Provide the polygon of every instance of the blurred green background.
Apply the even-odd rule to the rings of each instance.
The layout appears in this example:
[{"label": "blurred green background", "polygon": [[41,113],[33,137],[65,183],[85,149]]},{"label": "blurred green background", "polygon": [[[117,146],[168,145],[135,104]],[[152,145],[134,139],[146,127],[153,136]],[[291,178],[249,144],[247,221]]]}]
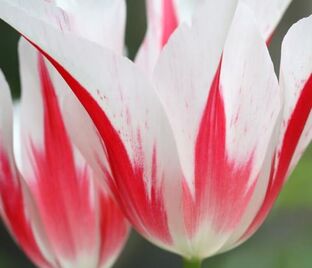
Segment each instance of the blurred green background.
[{"label": "blurred green background", "polygon": [[[312,268],[312,145],[304,155],[281,194],[275,207],[265,223],[253,237],[240,247],[230,252],[209,259],[204,262],[204,267],[225,268],[242,268],[246,267],[261,268]],[[181,267],[182,263],[179,257],[161,250],[153,246],[133,232],[124,251],[114,267],[119,268],[135,268]],[[20,85],[18,75],[18,63],[16,45],[19,35],[0,20],[0,67],[4,72],[12,89],[13,97],[18,98],[20,94]],[[277,71],[278,70],[281,44],[283,37],[291,25],[299,19],[312,13],[312,0],[294,0],[277,29],[270,47],[270,51]],[[144,0],[128,0],[128,18],[126,40],[129,50],[129,55],[133,58],[143,37],[145,28]],[[0,229],[0,267],[6,268],[23,267],[34,267],[17,247],[1,224]]]}]

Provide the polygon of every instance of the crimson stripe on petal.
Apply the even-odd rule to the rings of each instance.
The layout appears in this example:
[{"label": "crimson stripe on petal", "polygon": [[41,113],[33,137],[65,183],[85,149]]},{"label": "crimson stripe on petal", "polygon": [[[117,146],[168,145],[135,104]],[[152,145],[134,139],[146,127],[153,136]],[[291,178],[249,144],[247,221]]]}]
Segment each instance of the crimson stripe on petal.
[{"label": "crimson stripe on petal", "polygon": [[76,166],[72,146],[66,131],[60,110],[56,94],[46,66],[43,57],[39,55],[38,62],[39,78],[40,76],[44,113],[44,143],[42,149],[32,141],[32,153],[36,178],[31,181],[31,189],[33,190],[48,237],[55,251],[60,255],[73,260],[79,254],[80,246],[90,250],[95,243],[96,233],[95,224],[96,220],[93,206],[90,201],[91,185],[89,179],[87,170],[82,167],[80,169]]},{"label": "crimson stripe on petal", "polygon": [[265,198],[261,207],[252,223],[249,227],[245,234],[243,235],[242,240],[252,234],[257,228],[263,222],[273,205],[287,177],[286,177],[289,169],[292,158],[297,146],[312,108],[312,74],[311,74],[304,87],[298,100],[294,110],[290,118],[283,140],[282,146],[277,159],[278,163],[273,176],[271,176],[268,189]]},{"label": "crimson stripe on petal", "polygon": [[[235,161],[229,160],[226,149],[226,118],[223,100],[220,90],[220,81],[221,63],[217,71],[211,87],[206,106],[202,117],[196,141],[195,152],[195,200],[193,204],[187,204],[188,209],[192,209],[193,212],[186,211],[186,221],[188,228],[193,227],[187,231],[190,235],[196,231],[196,227],[200,224],[202,220],[210,219],[216,231],[232,230],[237,226],[251,198],[255,188],[256,180],[252,185],[248,185],[251,173],[253,159],[253,155],[243,164],[236,164]],[[184,190],[186,200],[191,200],[190,193]],[[193,217],[189,216],[193,213]],[[188,222],[193,220],[193,223]]]}]

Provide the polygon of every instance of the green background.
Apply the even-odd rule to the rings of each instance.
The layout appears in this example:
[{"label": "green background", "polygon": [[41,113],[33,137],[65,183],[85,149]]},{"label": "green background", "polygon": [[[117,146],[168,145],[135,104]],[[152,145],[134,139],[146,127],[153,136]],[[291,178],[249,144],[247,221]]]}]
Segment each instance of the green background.
[{"label": "green background", "polygon": [[[312,268],[312,262],[312,149],[311,145],[304,155],[282,192],[275,207],[265,223],[253,237],[240,247],[227,253],[209,259],[204,262],[204,267],[225,268],[242,268],[247,267],[258,268]],[[133,267],[140,268],[181,267],[182,263],[179,257],[161,250],[150,244],[133,232],[124,251],[114,267],[118,268]],[[18,98],[20,91],[20,87],[18,75],[18,63],[16,45],[19,35],[0,20],[0,67],[4,72],[9,82],[14,97]],[[299,19],[312,13],[312,0],[294,0],[276,31],[270,47],[270,51],[277,71],[279,67],[280,48],[283,37],[291,25]],[[145,28],[144,1],[140,0],[128,0],[128,19],[126,39],[130,56],[133,58],[143,37]],[[17,247],[6,231],[4,227],[0,225],[0,267],[12,268],[17,267],[34,267]]]}]

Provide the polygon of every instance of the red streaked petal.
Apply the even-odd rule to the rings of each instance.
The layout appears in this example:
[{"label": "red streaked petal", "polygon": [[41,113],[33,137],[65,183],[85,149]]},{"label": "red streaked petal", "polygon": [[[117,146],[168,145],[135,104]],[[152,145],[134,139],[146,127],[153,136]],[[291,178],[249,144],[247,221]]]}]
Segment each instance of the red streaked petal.
[{"label": "red streaked petal", "polygon": [[212,84],[208,100],[200,126],[196,141],[195,154],[195,194],[198,199],[197,210],[202,211],[207,209],[203,215],[211,215],[210,211],[215,211],[213,218],[214,225],[217,230],[225,230],[229,228],[235,228],[239,221],[250,199],[254,189],[255,184],[248,186],[250,176],[253,163],[252,154],[243,166],[236,166],[234,160],[232,163],[226,151],[226,118],[223,101],[221,96],[219,80],[220,78],[220,70],[219,68],[215,78]]},{"label": "red streaked petal", "polygon": [[[33,262],[42,267],[52,267],[45,259],[42,254],[36,240],[32,224],[30,219],[31,215],[29,209],[30,204],[27,204],[25,195],[27,195],[27,189],[21,183],[20,178],[13,174],[17,171],[12,171],[10,162],[1,147],[0,158],[0,165],[2,171],[0,175],[0,196],[2,209],[1,213],[7,226],[14,236],[18,243]],[[30,196],[28,196],[29,200]]]},{"label": "red streaked petal", "polygon": [[[281,100],[276,77],[265,43],[253,22],[252,14],[246,6],[241,4],[238,8],[226,41],[221,65],[216,73],[209,92],[205,109],[202,115],[196,139],[194,167],[195,171],[195,191],[190,187],[185,202],[186,211],[191,207],[192,212],[186,212],[186,218],[193,223],[188,223],[189,228],[194,227],[189,232],[191,238],[205,243],[207,249],[201,249],[201,255],[206,256],[223,250],[236,237],[237,233],[243,232],[255,215],[263,200],[268,183],[269,175],[267,164],[267,157],[270,165],[272,157],[271,148],[276,146],[275,130],[279,123],[278,117],[281,107]],[[194,206],[189,204],[193,193]],[[257,61],[253,58],[257,55]]]},{"label": "red streaked petal", "polygon": [[[242,216],[239,223],[231,235],[225,241],[222,250],[228,249],[232,243],[235,243],[245,231],[253,220],[262,204],[269,184],[270,166],[272,162],[273,153],[277,145],[277,134],[280,127],[280,117],[282,106],[281,91],[278,86],[277,80],[271,60],[265,43],[253,19],[253,15],[247,7],[241,3],[238,7],[224,50],[220,82],[224,103],[226,118],[226,149],[228,159],[234,163],[236,167],[245,166],[252,158],[251,170],[245,186],[246,190],[254,185],[255,188]],[[244,34],[239,34],[239,32],[244,32]],[[249,22],[245,21],[247,17]]]},{"label": "red streaked petal", "polygon": [[[30,147],[24,144],[25,155],[31,158],[31,164],[32,172],[28,173],[27,181],[30,185],[36,201],[39,205],[39,210],[46,232],[59,263],[63,266],[71,265],[77,267],[97,266],[100,262],[101,254],[106,254],[106,258],[102,261],[105,263],[114,261],[120,251],[125,240],[128,227],[119,209],[107,202],[108,207],[101,208],[99,190],[94,180],[95,175],[73,145],[69,138],[63,117],[64,111],[61,111],[61,104],[65,97],[72,104],[78,101],[71,93],[65,94],[62,90],[68,90],[66,84],[54,68],[48,64],[33,46],[22,40],[20,48],[20,55],[22,63],[21,73],[23,80],[22,86],[23,91],[21,105],[24,115],[22,122],[28,127],[23,129],[27,137],[24,142],[31,143]],[[110,234],[105,237],[101,237],[100,217],[106,216],[106,208],[108,215],[108,220],[103,227],[110,228]],[[116,242],[105,248],[110,252],[101,252],[101,243],[106,243],[113,236]],[[31,121],[33,111],[41,111],[43,115],[36,122]],[[111,225],[110,214],[117,215],[119,224]],[[91,124],[83,126],[92,132],[92,122],[85,121]],[[82,107],[78,106],[78,111],[81,111]],[[106,200],[112,199],[107,195]],[[109,256],[111,251],[113,255]]]},{"label": "red streaked petal", "polygon": [[226,153],[226,146],[225,142],[226,136],[226,121],[223,101],[220,92],[220,86],[219,82],[220,76],[220,66],[211,87],[209,96],[205,110],[202,119],[196,141],[195,154],[195,201],[193,206],[187,205],[194,213],[191,217],[189,212],[185,212],[187,216],[186,221],[191,221],[194,223],[187,225],[195,229],[189,231],[191,235],[199,226],[201,222],[209,218],[216,232],[223,232],[235,228],[244,212],[253,193],[255,184],[248,186],[249,179],[252,165],[252,154],[249,161],[243,166],[236,167],[235,163],[231,163]]},{"label": "red streaked petal", "polygon": [[263,203],[259,211],[254,220],[242,238],[242,240],[251,235],[259,226],[263,222],[273,205],[284,183],[287,178],[287,173],[289,169],[292,158],[306,123],[312,107],[312,77],[311,75],[303,89],[299,99],[288,123],[282,145],[281,150],[279,153],[277,166],[275,169],[275,173],[271,176],[269,186]]},{"label": "red streaked petal", "polygon": [[100,258],[99,267],[110,267],[114,262],[118,255],[120,251],[123,247],[128,233],[128,225],[124,219],[124,216],[121,212],[115,201],[109,196],[102,192],[99,194],[100,206],[100,225],[101,235]]},{"label": "red streaked petal", "polygon": [[16,168],[13,155],[12,144],[12,103],[8,86],[5,81],[3,74],[0,71],[0,110],[1,114],[0,119],[0,192],[1,214],[5,222],[17,241],[31,259],[37,264],[43,267],[51,267],[42,255],[36,240],[33,228],[35,229],[32,217],[32,210],[36,210],[32,206],[31,200],[32,198],[26,186],[23,182]]},{"label": "red streaked petal", "polygon": [[35,178],[29,180],[30,186],[35,198],[47,235],[56,254],[59,257],[73,260],[78,257],[81,250],[89,250],[93,251],[96,244],[96,216],[94,204],[91,202],[94,190],[86,167],[76,167],[72,146],[68,138],[59,108],[57,98],[47,69],[43,60],[42,56],[39,56],[38,63],[39,76],[41,81],[41,91],[43,103],[44,115],[44,130],[43,147],[38,146],[35,140],[30,140],[32,147],[32,152],[29,152],[29,156],[33,158],[33,166]]},{"label": "red streaked petal", "polygon": [[[312,16],[301,20],[291,27],[284,39],[282,47],[281,65],[280,74],[280,86],[284,93],[284,100],[283,125],[280,140],[280,151],[288,123],[298,103],[299,98],[301,98],[301,94],[308,94],[301,91],[310,85],[312,73],[312,63],[311,59],[312,55],[311,49],[312,43],[311,35],[306,34],[312,30]],[[291,172],[299,160],[306,147],[308,146],[312,138],[312,113],[307,111],[308,118],[297,145],[295,150],[288,170],[288,174]]]},{"label": "red streaked petal", "polygon": [[[297,146],[312,109],[312,73],[308,79],[301,92],[300,96],[298,100],[291,116],[288,122],[286,130],[284,136],[280,152],[279,153],[277,169],[275,175],[276,179],[278,180],[287,176],[290,166],[290,164]],[[276,184],[280,184],[277,181]]]},{"label": "red streaked petal", "polygon": [[256,217],[241,240],[248,238],[259,226],[263,222],[273,205],[288,176],[299,159],[304,150],[310,142],[312,137],[311,126],[312,92],[312,71],[311,52],[312,40],[311,35],[307,34],[312,30],[312,16],[301,20],[291,27],[284,39],[282,47],[281,67],[280,76],[280,87],[283,89],[284,99],[283,124],[280,133],[280,140],[278,149],[276,156],[274,169],[266,195],[262,205]]}]

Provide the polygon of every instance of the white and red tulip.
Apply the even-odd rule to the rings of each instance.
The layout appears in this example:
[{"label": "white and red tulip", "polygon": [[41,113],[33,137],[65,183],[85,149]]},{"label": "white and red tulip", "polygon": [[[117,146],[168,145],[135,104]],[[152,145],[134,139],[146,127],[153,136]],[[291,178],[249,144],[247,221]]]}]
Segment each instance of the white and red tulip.
[{"label": "white and red tulip", "polygon": [[[14,124],[18,126],[14,130],[16,138],[14,140],[15,153],[13,153],[12,128],[12,105],[8,87],[2,73],[0,79],[1,101],[0,134],[0,171],[0,201],[1,215],[13,236],[33,262],[41,267],[110,267],[117,257],[125,242],[128,232],[128,225],[123,215],[111,195],[99,187],[94,179],[97,175],[90,167],[72,143],[71,136],[79,137],[79,133],[68,133],[64,112],[68,101],[74,104],[78,112],[83,112],[75,97],[69,94],[61,94],[64,84],[53,68],[48,68],[41,54],[23,40],[20,45],[20,66],[22,86],[22,100]],[[43,2],[33,1],[19,7],[32,10],[32,5],[36,5],[35,13],[55,28],[87,39],[102,45],[112,33],[112,25],[114,25],[114,37],[104,44],[117,53],[121,53],[123,49],[124,1],[116,1],[112,4],[108,1],[97,2],[101,5],[105,5],[105,9],[99,9],[95,2],[89,6],[68,1]],[[93,14],[87,25],[83,22],[90,16],[89,11]],[[102,18],[104,11],[109,15]],[[88,125],[84,125],[87,132]]]},{"label": "white and red tulip", "polygon": [[32,46],[22,41],[19,48],[20,56],[20,68],[23,93],[18,115],[14,117],[16,128],[14,143],[15,149],[13,153],[12,128],[12,103],[8,87],[2,74],[0,78],[1,105],[0,130],[0,194],[1,214],[10,231],[20,245],[30,258],[40,267],[110,267],[118,255],[126,240],[128,227],[123,215],[113,199],[109,194],[100,190],[94,179],[94,173],[72,143],[66,129],[61,109],[61,100],[56,94],[55,85],[59,86],[57,77],[53,80],[42,55],[37,52]]},{"label": "white and red tulip", "polygon": [[[148,50],[141,66],[146,66],[147,76],[137,65],[105,48],[46,24],[40,17],[32,16],[29,11],[12,5],[9,0],[0,0],[0,16],[24,35],[48,58],[86,109],[102,139],[105,149],[101,152],[97,146],[80,138],[74,141],[96,172],[102,172],[122,209],[135,228],[148,239],[159,246],[187,257],[201,259],[231,249],[246,240],[260,225],[271,208],[288,175],[311,139],[312,64],[311,57],[312,37],[308,34],[312,29],[312,17],[306,18],[291,28],[284,41],[281,65],[280,86],[277,80],[266,44],[288,1],[241,1],[237,8],[237,1],[204,1],[189,24],[180,24],[169,39],[159,38],[158,49],[150,64]],[[84,131],[84,125],[72,114],[73,122],[68,128]],[[264,24],[261,13],[266,15]],[[260,5],[269,3],[270,7]],[[173,10],[171,5],[168,14]],[[157,29],[157,33],[165,31]]]}]

